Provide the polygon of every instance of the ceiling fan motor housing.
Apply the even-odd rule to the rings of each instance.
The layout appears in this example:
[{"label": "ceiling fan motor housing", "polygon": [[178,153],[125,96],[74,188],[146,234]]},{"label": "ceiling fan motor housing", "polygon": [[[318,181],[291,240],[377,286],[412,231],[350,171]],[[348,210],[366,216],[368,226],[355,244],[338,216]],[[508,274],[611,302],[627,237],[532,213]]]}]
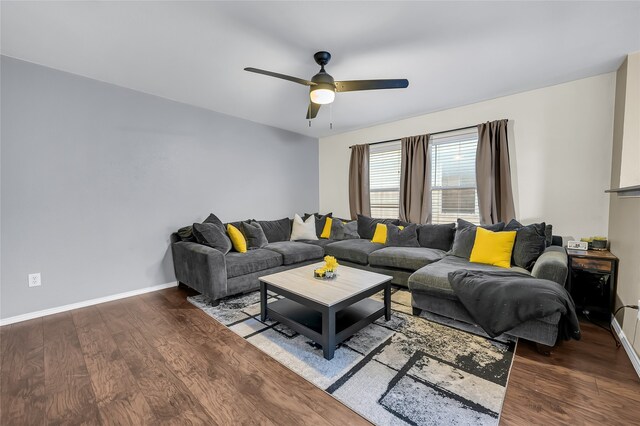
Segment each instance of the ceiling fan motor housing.
[{"label": "ceiling fan motor housing", "polygon": [[314,59],[317,64],[323,67],[327,64],[328,64],[331,58],[331,54],[329,52],[325,51],[319,51],[314,54]]}]

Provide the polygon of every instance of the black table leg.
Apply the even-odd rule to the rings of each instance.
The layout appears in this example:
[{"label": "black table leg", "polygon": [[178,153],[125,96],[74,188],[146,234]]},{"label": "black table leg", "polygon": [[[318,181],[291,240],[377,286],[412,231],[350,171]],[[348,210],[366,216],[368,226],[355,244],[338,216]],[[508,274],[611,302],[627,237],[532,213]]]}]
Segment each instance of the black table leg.
[{"label": "black table leg", "polygon": [[327,309],[322,312],[322,338],[323,354],[325,359],[330,360],[334,357],[335,348],[336,344],[335,321],[335,312],[331,309]]},{"label": "black table leg", "polygon": [[385,316],[385,320],[388,321],[391,319],[391,289],[390,284],[388,281],[387,283],[384,290],[384,298]]},{"label": "black table leg", "polygon": [[267,305],[267,288],[266,283],[261,281],[260,284],[260,317],[262,322],[266,321],[267,317],[267,311],[266,313]]}]

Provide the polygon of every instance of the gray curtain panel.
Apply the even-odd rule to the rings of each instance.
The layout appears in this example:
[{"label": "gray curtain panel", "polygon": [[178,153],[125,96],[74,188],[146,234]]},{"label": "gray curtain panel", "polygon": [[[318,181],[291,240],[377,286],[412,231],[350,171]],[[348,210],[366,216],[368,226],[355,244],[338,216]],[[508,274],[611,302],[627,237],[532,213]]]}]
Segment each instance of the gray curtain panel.
[{"label": "gray curtain panel", "polygon": [[428,142],[429,136],[427,134],[401,138],[401,164],[399,218],[403,221],[419,224],[427,223],[431,221],[430,173],[430,161],[428,147]]},{"label": "gray curtain panel", "polygon": [[507,119],[478,124],[478,143],[476,161],[476,169],[477,189],[480,220],[481,224],[492,224],[500,222],[508,222],[515,217],[515,213],[511,181],[507,132]]},{"label": "gray curtain panel", "polygon": [[349,201],[351,218],[356,219],[358,214],[367,216],[371,216],[370,199],[369,172],[369,144],[353,145],[351,151],[351,155],[349,171]]}]

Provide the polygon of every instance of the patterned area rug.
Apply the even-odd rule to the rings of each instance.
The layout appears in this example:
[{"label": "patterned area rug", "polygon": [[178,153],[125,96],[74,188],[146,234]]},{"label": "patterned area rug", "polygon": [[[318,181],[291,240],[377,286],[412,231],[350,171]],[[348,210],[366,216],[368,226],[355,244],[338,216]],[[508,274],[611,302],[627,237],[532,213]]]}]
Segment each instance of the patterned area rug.
[{"label": "patterned area rug", "polygon": [[[245,339],[295,372],[329,393],[374,423],[380,425],[497,425],[499,419],[516,342],[494,340],[434,322],[433,318],[428,319],[411,315],[410,293],[402,289],[392,289],[392,319],[386,323],[383,317],[339,345],[332,360],[324,360],[320,346],[278,322],[268,320],[263,324],[259,319],[259,292],[226,299],[214,308],[207,298],[201,295],[190,297],[189,301]],[[281,296],[270,295],[269,302],[277,300]],[[382,293],[372,297],[382,300]]]}]

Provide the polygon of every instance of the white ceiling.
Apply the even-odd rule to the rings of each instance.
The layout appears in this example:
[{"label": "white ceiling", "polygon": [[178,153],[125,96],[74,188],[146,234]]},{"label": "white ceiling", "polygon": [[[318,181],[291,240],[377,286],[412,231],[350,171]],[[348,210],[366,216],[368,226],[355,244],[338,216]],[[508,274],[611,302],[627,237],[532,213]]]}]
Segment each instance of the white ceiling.
[{"label": "white ceiling", "polygon": [[[627,53],[640,50],[640,2],[208,2],[1,2],[1,50],[2,54],[231,115],[312,136],[324,136],[616,70]],[[409,89],[344,93],[338,93],[332,109],[334,128],[329,130],[329,107],[323,107],[310,129],[305,117],[308,101],[308,88],[297,84],[243,71],[247,65],[308,79],[319,70],[311,55],[318,50],[329,50],[333,57],[326,69],[338,80],[382,78],[409,78]]]}]

